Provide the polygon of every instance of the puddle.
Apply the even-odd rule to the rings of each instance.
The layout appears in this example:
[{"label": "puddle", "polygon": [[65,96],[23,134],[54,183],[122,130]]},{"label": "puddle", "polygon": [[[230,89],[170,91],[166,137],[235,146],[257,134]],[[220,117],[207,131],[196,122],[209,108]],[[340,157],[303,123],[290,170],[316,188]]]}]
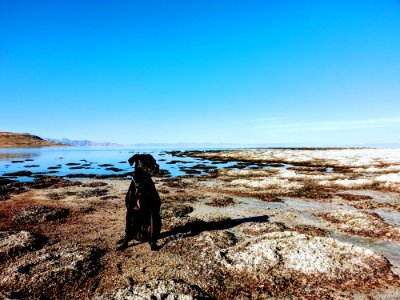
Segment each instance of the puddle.
[{"label": "puddle", "polygon": [[285,207],[286,205],[285,203],[277,202],[267,202],[251,198],[240,198],[239,203],[238,205],[242,204],[246,205],[250,205],[266,209],[281,209]]},{"label": "puddle", "polygon": [[296,198],[289,198],[283,197],[282,199],[286,205],[290,208],[297,209],[303,211],[313,211],[311,212],[319,211],[323,212],[332,211],[340,209],[356,210],[352,207],[344,204],[339,204],[334,202],[330,203],[323,203],[315,201],[309,201]]},{"label": "puddle", "polygon": [[400,226],[400,212],[394,211],[390,211],[383,209],[377,209],[373,211],[377,213],[386,221],[386,222],[392,225]]},{"label": "puddle", "polygon": [[370,238],[351,235],[344,234],[339,232],[331,232],[331,237],[343,242],[344,242],[370,249],[386,257],[390,262],[393,265],[392,270],[395,274],[400,275],[400,244],[393,242],[385,240],[377,240]]}]

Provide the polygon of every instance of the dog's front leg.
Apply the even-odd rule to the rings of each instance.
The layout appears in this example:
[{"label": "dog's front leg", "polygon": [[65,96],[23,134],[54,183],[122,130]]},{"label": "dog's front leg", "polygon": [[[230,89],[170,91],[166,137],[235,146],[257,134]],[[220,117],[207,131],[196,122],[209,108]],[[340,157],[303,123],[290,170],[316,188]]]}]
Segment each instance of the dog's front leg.
[{"label": "dog's front leg", "polygon": [[159,209],[154,209],[154,207],[151,211],[150,216],[150,244],[151,250],[158,250],[157,242],[161,229],[161,220],[160,216]]},{"label": "dog's front leg", "polygon": [[122,242],[117,248],[117,250],[123,250],[127,248],[129,241],[130,238],[132,234],[131,232],[132,224],[132,212],[131,205],[133,196],[135,193],[130,189],[129,189],[126,195],[125,199],[126,213],[125,232],[125,236]]}]

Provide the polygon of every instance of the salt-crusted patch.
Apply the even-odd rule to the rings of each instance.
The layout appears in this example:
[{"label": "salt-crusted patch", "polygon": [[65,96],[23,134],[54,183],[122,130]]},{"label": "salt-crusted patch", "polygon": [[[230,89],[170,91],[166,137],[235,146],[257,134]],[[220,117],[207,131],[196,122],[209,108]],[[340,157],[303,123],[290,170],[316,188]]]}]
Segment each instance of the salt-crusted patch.
[{"label": "salt-crusted patch", "polygon": [[373,180],[367,179],[340,179],[332,181],[328,180],[323,180],[319,182],[320,185],[325,186],[331,187],[346,188],[362,188],[367,186],[371,186],[373,184]]},{"label": "salt-crusted patch", "polygon": [[390,183],[400,183],[400,173],[391,173],[393,174],[388,174],[379,176],[374,180],[378,181]]},{"label": "salt-crusted patch", "polygon": [[388,166],[387,169],[388,170],[392,171],[396,171],[400,172],[400,165],[390,165],[392,166]]},{"label": "salt-crusted patch", "polygon": [[306,163],[318,161],[327,163],[333,166],[352,166],[350,167],[380,166],[384,163],[389,164],[397,164],[400,160],[400,153],[399,149],[320,149],[301,150],[280,149],[276,149],[272,150],[238,150],[211,152],[213,151],[192,154],[195,156],[206,158],[233,160],[237,160],[263,162],[267,161],[291,163]]},{"label": "salt-crusted patch", "polygon": [[[245,189],[275,189],[280,192],[296,192],[302,182],[314,182],[319,185],[336,189],[361,188],[380,189],[400,192],[400,153],[399,149],[318,149],[304,150],[277,149],[273,150],[243,150],[194,153],[193,155],[211,159],[234,160],[247,162],[268,164],[281,163],[292,165],[288,169],[276,168],[265,170],[240,170],[218,171],[218,177],[223,181],[228,182],[230,186]],[[328,168],[331,172],[325,172]]]},{"label": "salt-crusted patch", "polygon": [[388,263],[384,257],[366,249],[349,244],[343,243],[331,238],[321,237],[315,237],[290,231],[267,233],[259,237],[233,247],[216,252],[221,262],[227,269],[260,281],[267,281],[272,276],[281,276],[287,279],[301,275],[311,278],[323,278],[325,282],[334,283],[340,282],[347,285],[357,285],[355,281],[362,277],[365,284],[382,279],[384,281],[394,279]]},{"label": "salt-crusted patch", "polygon": [[391,190],[395,191],[400,192],[400,173],[390,173],[392,174],[387,174],[379,176],[376,178],[374,179],[378,182],[384,187]]},{"label": "salt-crusted patch", "polygon": [[135,285],[127,288],[118,290],[114,295],[106,296],[99,296],[95,298],[101,300],[105,299],[120,300],[145,300],[149,299],[160,300],[164,299],[177,300],[211,299],[213,299],[212,297],[203,291],[196,285],[190,285],[181,280],[172,279],[170,280],[153,280]]},{"label": "salt-crusted patch", "polygon": [[215,249],[215,248],[219,249],[229,247],[235,245],[237,241],[235,235],[232,233],[228,231],[215,231],[213,232],[204,232],[202,233],[196,238],[195,245],[201,249],[211,249],[211,248]]},{"label": "salt-crusted patch", "polygon": [[47,247],[22,257],[14,264],[4,269],[0,273],[0,290],[2,290],[11,298],[23,298],[27,297],[37,299],[42,299],[65,298],[66,293],[71,290],[75,292],[81,288],[81,284],[93,276],[100,268],[99,259],[103,252],[99,249],[92,246],[71,245],[63,246],[55,247]]},{"label": "salt-crusted patch", "polygon": [[[227,230],[206,231],[194,236],[189,236],[169,241],[161,250],[170,253],[174,253],[183,256],[190,265],[185,267],[185,271],[192,270],[188,274],[195,273],[198,285],[208,292],[213,291],[223,283],[229,286],[236,286],[239,281],[241,292],[250,293],[250,299],[268,295],[272,297],[279,297],[290,294],[298,297],[317,295],[320,299],[339,292],[360,290],[360,286],[372,288],[378,288],[390,285],[399,280],[390,269],[390,264],[384,257],[369,250],[349,244],[340,242],[334,239],[320,236],[324,234],[308,228],[289,228],[281,223],[260,223],[252,222],[239,225]],[[189,276],[186,280],[193,282],[194,277]],[[297,229],[311,234],[299,233]],[[239,291],[231,290],[233,294]]]},{"label": "salt-crusted patch", "polygon": [[31,251],[39,249],[43,246],[47,239],[44,235],[37,234],[26,231],[12,232],[0,231],[0,261],[22,254]]},{"label": "salt-crusted patch", "polygon": [[302,184],[294,182],[289,181],[288,179],[272,178],[268,178],[264,179],[238,179],[231,181],[229,185],[250,188],[269,189],[273,188],[274,189],[288,189],[286,190],[294,189],[298,189],[302,187]]},{"label": "salt-crusted patch", "polygon": [[333,226],[337,229],[343,232],[364,236],[383,239],[387,239],[395,241],[400,241],[400,226],[389,224],[382,218],[378,214],[374,213],[360,211],[338,210],[331,212],[318,214],[321,216]]},{"label": "salt-crusted patch", "polygon": [[174,240],[166,245],[164,248],[165,250],[170,251],[177,253],[181,253],[187,255],[195,255],[198,259],[197,251],[201,251],[201,256],[204,257],[208,256],[209,259],[213,259],[213,254],[216,250],[226,248],[235,245],[237,241],[236,236],[232,232],[226,231],[206,231],[202,232],[196,236],[187,237],[183,239]]}]

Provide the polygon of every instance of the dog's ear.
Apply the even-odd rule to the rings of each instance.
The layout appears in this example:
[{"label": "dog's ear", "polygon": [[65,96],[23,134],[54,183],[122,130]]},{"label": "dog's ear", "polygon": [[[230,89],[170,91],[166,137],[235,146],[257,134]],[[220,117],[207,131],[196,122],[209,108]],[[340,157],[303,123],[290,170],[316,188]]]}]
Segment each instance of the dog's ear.
[{"label": "dog's ear", "polygon": [[136,162],[138,158],[138,154],[133,155],[130,159],[129,157],[128,161],[131,167],[135,162]]}]

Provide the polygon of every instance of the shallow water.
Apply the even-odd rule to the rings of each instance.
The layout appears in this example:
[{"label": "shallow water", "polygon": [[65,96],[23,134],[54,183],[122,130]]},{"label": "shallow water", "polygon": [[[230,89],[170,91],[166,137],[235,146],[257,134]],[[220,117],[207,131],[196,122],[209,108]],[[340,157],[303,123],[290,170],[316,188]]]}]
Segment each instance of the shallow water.
[{"label": "shallow water", "polygon": [[[53,147],[51,148],[15,149],[0,149],[0,176],[5,176],[4,174],[22,171],[29,171],[35,174],[31,176],[42,174],[46,175],[63,176],[70,174],[118,175],[133,171],[133,169],[128,163],[128,159],[136,153],[149,153],[156,159],[161,169],[169,171],[171,176],[180,176],[189,174],[184,170],[197,170],[196,174],[201,175],[207,173],[202,167],[192,168],[199,164],[205,165],[206,167],[225,168],[234,167],[238,162],[214,162],[198,158],[188,157],[174,157],[165,150],[141,149],[102,147],[104,148],[84,147]],[[16,179],[20,181],[32,181],[35,177],[27,176],[17,176]],[[111,167],[120,169],[120,171],[106,170]],[[255,166],[247,166],[244,168],[250,168]],[[171,164],[172,160],[177,162]]]},{"label": "shallow water", "polygon": [[378,209],[374,211],[380,215],[386,222],[392,225],[400,226],[400,212],[396,211],[389,210],[383,209]]},{"label": "shallow water", "polygon": [[341,241],[359,246],[370,249],[384,256],[389,260],[392,265],[392,270],[395,274],[400,275],[400,259],[399,255],[400,251],[400,244],[398,243],[386,240],[380,240],[364,237],[346,234],[339,232],[331,232],[331,237]]}]

